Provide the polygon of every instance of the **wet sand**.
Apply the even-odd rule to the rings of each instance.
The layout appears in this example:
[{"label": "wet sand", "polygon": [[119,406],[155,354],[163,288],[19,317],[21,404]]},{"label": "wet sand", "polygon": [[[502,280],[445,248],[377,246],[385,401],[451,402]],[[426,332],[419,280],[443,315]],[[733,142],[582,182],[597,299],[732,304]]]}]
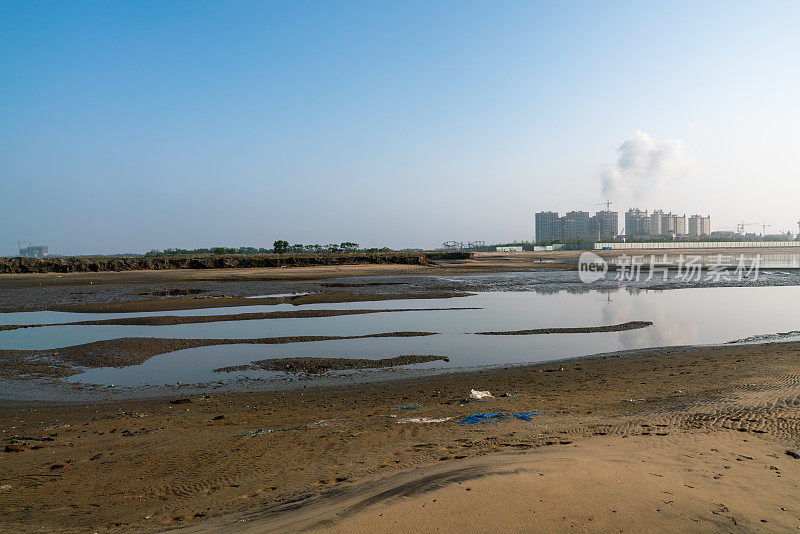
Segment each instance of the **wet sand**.
[{"label": "wet sand", "polygon": [[[800,343],[667,349],[499,369],[484,369],[433,377],[341,387],[318,386],[287,392],[233,394],[81,404],[4,403],[0,408],[3,445],[29,448],[0,454],[0,495],[3,528],[12,531],[157,531],[186,526],[187,532],[328,530],[342,532],[493,529],[605,531],[630,530],[756,531],[796,529],[800,524]],[[473,413],[539,411],[530,422],[514,419],[471,427],[455,422]],[[464,403],[472,388],[491,391],[497,398]],[[398,423],[403,420],[447,419],[437,423]]]}]

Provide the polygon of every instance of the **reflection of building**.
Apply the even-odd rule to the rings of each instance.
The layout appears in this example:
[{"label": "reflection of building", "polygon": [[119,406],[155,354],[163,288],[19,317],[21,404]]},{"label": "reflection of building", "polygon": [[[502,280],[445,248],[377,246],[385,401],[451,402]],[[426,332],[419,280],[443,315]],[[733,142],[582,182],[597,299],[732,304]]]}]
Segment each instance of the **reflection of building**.
[{"label": "reflection of building", "polygon": [[601,211],[590,217],[589,212],[577,211],[571,211],[560,217],[556,212],[549,211],[535,213],[535,242],[544,242],[562,239],[567,240],[575,240],[579,239],[586,240],[609,239],[615,238],[618,234],[618,213],[610,211]]},{"label": "reflection of building", "polygon": [[48,256],[48,246],[29,246],[19,249],[19,253],[20,257],[33,258],[40,258]]},{"label": "reflection of building", "polygon": [[688,234],[693,237],[705,236],[711,234],[710,223],[710,216],[704,217],[697,215],[692,215],[689,219]]}]

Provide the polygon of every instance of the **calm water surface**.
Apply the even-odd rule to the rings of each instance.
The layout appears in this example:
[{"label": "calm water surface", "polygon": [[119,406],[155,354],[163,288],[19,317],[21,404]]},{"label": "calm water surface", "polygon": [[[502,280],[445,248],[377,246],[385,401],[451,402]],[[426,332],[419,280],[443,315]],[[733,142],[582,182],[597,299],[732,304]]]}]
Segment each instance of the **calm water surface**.
[{"label": "calm water surface", "polygon": [[[264,359],[294,356],[380,358],[410,354],[435,354],[449,357],[451,362],[433,362],[416,366],[422,368],[458,367],[544,361],[620,350],[677,345],[716,344],[768,333],[782,333],[800,330],[800,286],[776,287],[735,287],[691,288],[669,291],[596,290],[577,292],[502,291],[452,299],[389,301],[329,304],[260,306],[129,314],[89,314],[37,312],[0,315],[0,324],[28,324],[149,315],[203,315],[305,309],[479,307],[479,310],[421,311],[304,319],[279,319],[164,326],[57,326],[0,332],[0,349],[46,349],[121,337],[208,338],[247,338],[306,335],[355,335],[406,330],[438,332],[435,336],[416,338],[389,338],[266,345],[233,345],[188,349],[154,357],[139,366],[91,369],[70,379],[79,382],[130,386],[219,381],[244,376],[252,378],[284,376],[266,372],[214,373],[212,369]],[[653,321],[654,326],[629,332],[519,336],[479,336],[476,331],[610,325],[635,320]],[[775,337],[782,340],[793,336]]]}]

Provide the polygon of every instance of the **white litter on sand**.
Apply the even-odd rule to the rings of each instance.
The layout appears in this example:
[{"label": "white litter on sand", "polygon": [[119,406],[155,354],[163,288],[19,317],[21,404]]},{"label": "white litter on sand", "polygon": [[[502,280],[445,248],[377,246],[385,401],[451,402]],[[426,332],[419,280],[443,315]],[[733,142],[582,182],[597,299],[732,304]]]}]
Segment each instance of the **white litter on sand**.
[{"label": "white litter on sand", "polygon": [[473,389],[471,391],[470,397],[476,399],[482,399],[486,397],[494,398],[494,396],[488,391],[480,391]]},{"label": "white litter on sand", "polygon": [[447,421],[453,418],[450,417],[443,418],[408,418],[400,419],[396,422],[399,424],[402,423],[439,423]]},{"label": "white litter on sand", "polygon": [[309,292],[305,292],[301,293],[284,293],[276,294],[258,295],[244,297],[249,299],[264,298],[292,297],[299,296],[309,295]]}]

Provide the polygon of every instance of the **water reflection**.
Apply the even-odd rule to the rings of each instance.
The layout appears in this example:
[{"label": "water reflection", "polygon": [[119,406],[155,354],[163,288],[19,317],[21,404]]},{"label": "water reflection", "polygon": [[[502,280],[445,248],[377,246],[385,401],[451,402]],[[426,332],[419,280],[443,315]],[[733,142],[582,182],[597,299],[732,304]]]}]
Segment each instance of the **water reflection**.
[{"label": "water reflection", "polygon": [[[707,282],[689,284],[672,278],[641,283],[620,283],[609,276],[592,284],[581,284],[575,271],[533,271],[447,277],[415,277],[406,283],[409,288],[422,290],[432,288],[479,292],[474,296],[444,299],[333,303],[295,306],[288,304],[142,313],[94,314],[39,312],[0,314],[0,324],[34,324],[155,315],[210,315],[308,309],[372,309],[476,307],[480,310],[402,312],[318,318],[253,320],[162,326],[57,326],[0,332],[0,349],[47,349],[121,337],[200,338],[251,338],[308,335],[357,335],[404,330],[440,332],[436,337],[373,339],[271,345],[231,345],[190,349],[154,357],[142,365],[120,369],[92,369],[72,379],[91,383],[133,385],[220,380],[230,380],[235,375],[211,373],[212,369],[268,358],[313,356],[365,358],[379,358],[411,354],[433,354],[451,357],[450,363],[432,362],[422,367],[455,367],[539,361],[645,347],[722,343],[763,334],[800,331],[800,279],[797,271],[766,270],[757,279],[729,286]],[[523,336],[476,336],[469,332],[608,325],[640,320],[653,322],[655,326],[628,332]],[[247,376],[271,377],[276,375],[252,370]]]},{"label": "water reflection", "polygon": [[[139,335],[144,332],[163,337],[251,337],[257,332],[261,335],[331,334],[336,335],[403,330],[425,330],[441,332],[435,336],[420,338],[371,339],[273,345],[237,345],[190,349],[156,357],[139,366],[122,369],[94,369],[73,378],[83,382],[127,385],[156,384],[197,381],[229,380],[235,376],[210,372],[217,367],[245,364],[257,359],[285,357],[330,357],[379,358],[411,354],[433,354],[451,357],[451,361],[423,364],[428,368],[457,367],[542,361],[637,348],[721,343],[759,334],[800,329],[800,287],[756,287],[752,288],[700,288],[677,291],[601,292],[540,294],[536,292],[491,292],[461,299],[464,305],[477,306],[482,310],[419,312],[307,319],[294,319],[213,324],[149,327],[144,331],[126,331],[126,335]],[[469,332],[489,330],[514,330],[536,328],[593,326],[615,324],[634,320],[652,321],[655,325],[642,330],[585,334],[560,334],[525,336],[477,336]],[[274,374],[251,370],[246,376],[270,377]],[[5,348],[9,340],[0,333],[0,342]]]}]

